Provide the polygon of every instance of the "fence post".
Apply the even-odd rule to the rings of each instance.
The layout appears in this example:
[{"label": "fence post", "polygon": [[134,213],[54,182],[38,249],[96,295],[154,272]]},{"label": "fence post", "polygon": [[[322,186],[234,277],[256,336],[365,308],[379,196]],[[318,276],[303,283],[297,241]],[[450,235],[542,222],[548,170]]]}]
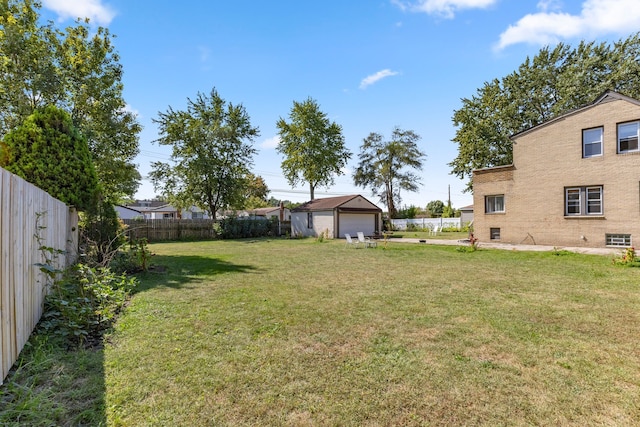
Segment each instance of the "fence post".
[{"label": "fence post", "polygon": [[66,267],[72,264],[76,261],[78,252],[78,232],[78,214],[76,208],[71,206],[68,210],[67,223],[66,252]]}]

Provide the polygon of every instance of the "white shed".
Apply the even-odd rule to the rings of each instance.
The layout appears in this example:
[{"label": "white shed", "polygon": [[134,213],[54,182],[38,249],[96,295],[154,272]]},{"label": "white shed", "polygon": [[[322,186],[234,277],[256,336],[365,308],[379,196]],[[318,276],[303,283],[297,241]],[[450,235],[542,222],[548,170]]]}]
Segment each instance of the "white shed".
[{"label": "white shed", "polygon": [[353,236],[362,231],[366,236],[380,235],[382,231],[382,210],[361,195],[350,195],[346,196],[316,199],[299,206],[291,211],[291,222],[292,236],[317,236],[324,232],[328,237],[341,238],[347,233]]}]

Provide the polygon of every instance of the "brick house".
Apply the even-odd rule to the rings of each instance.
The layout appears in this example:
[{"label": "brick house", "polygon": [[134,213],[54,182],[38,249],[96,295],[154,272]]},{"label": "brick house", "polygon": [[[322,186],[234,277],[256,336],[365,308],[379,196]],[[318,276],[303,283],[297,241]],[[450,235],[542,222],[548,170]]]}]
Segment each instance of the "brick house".
[{"label": "brick house", "polygon": [[592,103],[512,136],[513,146],[513,165],[474,170],[473,175],[474,203],[474,233],[482,241],[497,241],[516,244],[520,243],[585,247],[630,247],[640,235],[640,148],[638,143],[640,130],[640,101],[609,90]]}]

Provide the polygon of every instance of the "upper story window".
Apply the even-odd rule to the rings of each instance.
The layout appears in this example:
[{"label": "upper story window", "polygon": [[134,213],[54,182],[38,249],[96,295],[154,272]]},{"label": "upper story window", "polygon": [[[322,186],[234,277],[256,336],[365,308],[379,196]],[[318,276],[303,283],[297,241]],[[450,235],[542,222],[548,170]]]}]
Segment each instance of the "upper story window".
[{"label": "upper story window", "polygon": [[485,197],[485,213],[501,213],[505,212],[504,195],[492,195]]},{"label": "upper story window", "polygon": [[637,121],[635,122],[619,124],[618,127],[618,153],[632,152],[640,150],[639,149],[638,141],[639,137],[639,126],[640,122]]},{"label": "upper story window", "polygon": [[583,130],[583,158],[598,156],[602,156],[603,132],[603,127],[598,128],[590,129]]},{"label": "upper story window", "polygon": [[571,187],[565,189],[565,215],[569,216],[592,215],[603,215],[603,186],[591,186],[589,187]]}]

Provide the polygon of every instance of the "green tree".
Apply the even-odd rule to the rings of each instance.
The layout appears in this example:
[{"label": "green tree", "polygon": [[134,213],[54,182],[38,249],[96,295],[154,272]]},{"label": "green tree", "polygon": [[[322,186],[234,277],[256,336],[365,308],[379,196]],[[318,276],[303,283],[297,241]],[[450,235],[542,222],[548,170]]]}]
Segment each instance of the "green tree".
[{"label": "green tree", "polygon": [[445,206],[444,203],[440,200],[433,200],[428,203],[426,207],[430,217],[434,218],[437,217],[442,217]]},{"label": "green tree", "polygon": [[401,204],[400,190],[413,192],[417,191],[421,180],[412,170],[422,170],[423,161],[426,156],[417,146],[420,136],[411,130],[403,130],[397,127],[392,130],[391,140],[385,141],[379,133],[370,133],[363,143],[360,148],[359,163],[353,176],[355,185],[371,189],[373,195],[378,197],[387,206],[389,218],[396,218],[397,210],[396,206]]},{"label": "green tree", "polygon": [[[458,144],[458,155],[449,165],[455,175],[462,179],[471,177],[473,170],[483,168],[510,164],[512,160],[512,143],[510,136],[590,103],[607,90],[611,89],[635,98],[640,96],[640,32],[613,44],[589,42],[581,42],[575,49],[561,42],[554,47],[543,47],[535,57],[526,59],[516,71],[502,78],[487,82],[471,97],[462,100],[462,107],[453,113],[453,122],[457,129],[453,142]],[[468,180],[467,191],[471,190],[472,183]]]},{"label": "green tree", "polygon": [[210,212],[215,220],[218,210],[241,205],[247,188],[247,180],[256,150],[251,143],[259,134],[258,128],[251,125],[249,116],[242,105],[234,105],[225,101],[214,88],[208,96],[199,92],[195,100],[188,99],[187,109],[183,111],[170,108],[153,121],[159,125],[160,138],[156,141],[161,145],[172,146],[171,160],[173,164],[158,162],[153,163],[150,177],[156,190],[160,190],[167,200],[177,208],[181,208],[195,205]]},{"label": "green tree", "polygon": [[457,216],[457,211],[449,204],[448,204],[443,208],[442,217],[445,218],[453,218]]},{"label": "green tree", "polygon": [[20,124],[37,108],[53,104],[69,113],[75,126],[86,138],[105,198],[114,202],[134,194],[139,184],[140,176],[133,161],[138,152],[138,135],[141,129],[134,114],[127,110],[122,94],[122,67],[112,42],[113,36],[104,28],[90,29],[88,21],[76,21],[75,25],[59,31],[51,21],[41,26],[39,19],[40,2],[27,0],[6,0],[0,3],[0,92],[0,139]]},{"label": "green tree", "polygon": [[405,206],[397,212],[397,218],[406,219],[414,219],[420,212],[420,208],[413,205],[409,205],[411,206]]},{"label": "green tree", "polygon": [[267,197],[269,190],[263,178],[252,173],[248,173],[245,179],[244,192],[241,204],[236,208],[241,209],[252,209],[270,206],[268,202]]},{"label": "green tree", "polygon": [[90,209],[96,204],[99,190],[97,178],[86,141],[75,128],[69,115],[55,106],[50,106],[34,111],[23,123],[8,133],[0,143],[0,166],[34,184],[56,198],[83,211]]},{"label": "green tree", "polygon": [[281,118],[276,122],[281,140],[276,150],[285,156],[281,165],[284,175],[291,186],[295,186],[301,182],[308,182],[310,190],[310,199],[313,200],[315,189],[319,186],[329,186],[333,184],[335,175],[343,175],[342,171],[351,155],[345,144],[341,126],[329,120],[321,110],[317,102],[311,98],[301,102],[294,101],[289,117],[290,123]]}]

